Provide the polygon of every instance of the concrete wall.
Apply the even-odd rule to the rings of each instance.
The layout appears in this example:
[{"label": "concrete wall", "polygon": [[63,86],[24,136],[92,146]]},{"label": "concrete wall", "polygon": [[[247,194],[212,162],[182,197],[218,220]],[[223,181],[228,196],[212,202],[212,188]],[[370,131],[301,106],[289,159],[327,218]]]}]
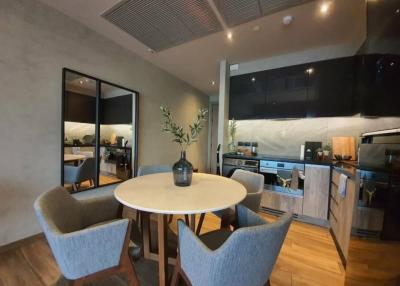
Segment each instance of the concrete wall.
[{"label": "concrete wall", "polygon": [[[64,66],[136,90],[140,93],[139,152],[139,164],[173,163],[179,156],[179,148],[171,142],[171,137],[160,133],[161,119],[159,109],[159,105],[169,105],[177,121],[187,125],[193,120],[199,107],[207,107],[209,98],[200,92],[100,35],[89,30],[75,21],[35,0],[1,0],[0,6],[0,155],[0,246],[40,232],[40,228],[34,215],[32,204],[37,196],[60,183],[61,121],[61,71]],[[207,155],[207,130],[205,130],[198,143],[189,148],[188,157],[195,167],[205,170]]]}]

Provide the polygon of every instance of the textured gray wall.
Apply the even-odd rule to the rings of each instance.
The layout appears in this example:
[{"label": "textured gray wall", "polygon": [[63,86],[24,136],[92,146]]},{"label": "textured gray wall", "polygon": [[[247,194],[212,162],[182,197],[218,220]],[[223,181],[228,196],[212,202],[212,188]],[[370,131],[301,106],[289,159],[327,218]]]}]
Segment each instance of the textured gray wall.
[{"label": "textured gray wall", "polygon": [[[39,194],[59,184],[60,180],[60,150],[61,79],[62,67],[67,67],[140,91],[139,164],[172,163],[178,159],[178,147],[173,144],[168,136],[161,134],[159,108],[161,104],[170,106],[178,121],[187,124],[192,121],[199,107],[208,105],[208,97],[167,73],[122,48],[62,14],[34,0],[0,0],[0,114],[0,246],[39,232],[40,229],[33,212],[32,203]],[[190,147],[188,157],[200,170],[204,170],[207,157],[207,131],[204,131],[198,143]]]}]

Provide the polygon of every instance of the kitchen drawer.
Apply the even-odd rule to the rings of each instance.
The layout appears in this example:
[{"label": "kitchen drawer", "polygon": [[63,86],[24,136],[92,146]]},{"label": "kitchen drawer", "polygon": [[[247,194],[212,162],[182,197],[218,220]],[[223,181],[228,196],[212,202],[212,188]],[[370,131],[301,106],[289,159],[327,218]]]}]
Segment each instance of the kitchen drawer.
[{"label": "kitchen drawer", "polygon": [[329,219],[331,227],[332,230],[335,235],[335,236],[338,241],[339,233],[339,225],[337,219],[334,214],[330,211],[329,215]]},{"label": "kitchen drawer", "polygon": [[332,183],[333,183],[337,186],[339,186],[340,178],[340,173],[333,169],[332,172]]},{"label": "kitchen drawer", "polygon": [[334,218],[338,218],[340,211],[340,207],[336,201],[331,197],[330,202],[330,210],[333,214],[336,217]]},{"label": "kitchen drawer", "polygon": [[267,208],[278,210],[286,212],[292,212],[296,214],[303,214],[303,197],[297,197],[284,194],[277,192],[264,190],[261,200],[261,206]]},{"label": "kitchen drawer", "polygon": [[333,198],[337,204],[340,204],[341,198],[340,194],[339,194],[337,185],[336,185],[332,183],[331,186],[331,198]]}]

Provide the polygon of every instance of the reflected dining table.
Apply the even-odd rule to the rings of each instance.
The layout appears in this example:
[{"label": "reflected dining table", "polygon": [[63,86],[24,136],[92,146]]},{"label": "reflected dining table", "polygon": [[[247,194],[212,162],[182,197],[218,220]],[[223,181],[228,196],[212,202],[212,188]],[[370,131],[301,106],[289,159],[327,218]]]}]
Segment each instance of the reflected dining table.
[{"label": "reflected dining table", "polygon": [[[150,237],[150,229],[143,224],[142,227],[144,258],[158,260],[159,268],[159,286],[165,286],[168,282],[168,265],[167,242],[168,215],[174,214],[181,215],[190,215],[190,227],[194,232],[195,226],[195,215],[225,209],[235,205],[243,200],[247,193],[245,187],[241,184],[231,179],[224,177],[215,175],[200,173],[193,173],[192,182],[190,186],[184,187],[175,186],[172,173],[159,173],[134,178],[121,183],[114,191],[115,198],[122,204],[129,208],[135,209],[142,212],[142,219],[152,213],[157,215],[158,254],[151,253],[149,237]],[[170,258],[170,262],[175,261]]]}]

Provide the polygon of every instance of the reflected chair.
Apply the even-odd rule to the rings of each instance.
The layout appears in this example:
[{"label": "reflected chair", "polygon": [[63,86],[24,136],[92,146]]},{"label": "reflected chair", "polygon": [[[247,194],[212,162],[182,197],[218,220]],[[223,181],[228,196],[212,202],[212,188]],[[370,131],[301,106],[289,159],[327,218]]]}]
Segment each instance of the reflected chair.
[{"label": "reflected chair", "polygon": [[85,181],[90,181],[90,186],[94,185],[95,174],[96,170],[95,166],[96,162],[95,158],[86,158],[79,166],[64,165],[64,183],[72,184],[73,190],[76,191],[80,188],[80,184]]},{"label": "reflected chair", "polygon": [[251,286],[269,285],[269,279],[292,220],[292,214],[286,214],[274,223],[269,223],[243,205],[237,205],[237,213],[238,229],[232,232],[226,229],[220,229],[197,237],[180,219],[178,223],[178,259],[172,279],[171,286],[177,286],[181,276],[188,285],[199,286],[217,286],[221,285],[240,286],[244,285]]},{"label": "reflected chair", "polygon": [[[264,177],[263,175],[248,171],[239,169],[236,169],[230,178],[242,184],[246,188],[247,194],[244,200],[239,203],[256,213],[259,211],[261,201],[262,193],[264,189]],[[234,222],[235,216],[235,208],[229,208],[219,211],[213,213],[217,216],[221,218],[221,228],[227,227]],[[201,214],[198,225],[196,233],[200,234],[201,229],[205,214]]]},{"label": "reflected chair", "polygon": [[34,203],[34,208],[57,263],[63,275],[68,279],[72,281],[72,285],[83,285],[84,282],[88,282],[117,273],[124,273],[131,286],[139,285],[136,273],[128,254],[129,239],[131,227],[129,219],[119,219],[120,206],[113,196],[108,196],[86,200],[77,200],[71,196],[65,188],[58,187],[41,195]]}]

